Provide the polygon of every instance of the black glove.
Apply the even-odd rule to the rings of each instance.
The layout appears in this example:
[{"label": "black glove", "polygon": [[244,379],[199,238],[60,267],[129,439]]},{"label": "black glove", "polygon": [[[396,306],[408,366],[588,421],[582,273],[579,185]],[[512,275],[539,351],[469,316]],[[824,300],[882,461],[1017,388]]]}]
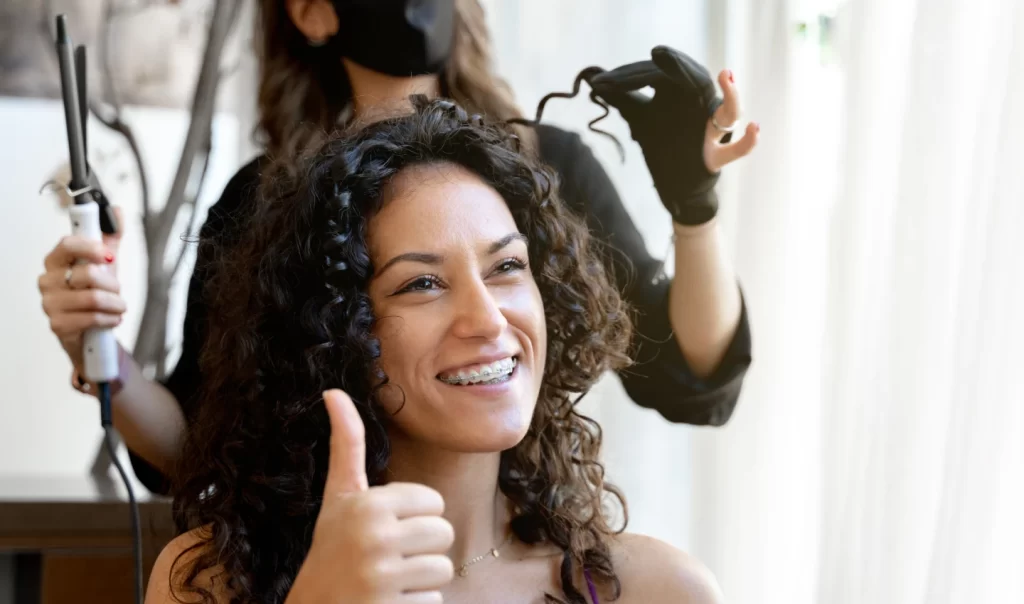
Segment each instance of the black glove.
[{"label": "black glove", "polygon": [[[718,199],[714,190],[719,174],[709,172],[702,156],[708,120],[722,103],[711,75],[704,67],[685,54],[665,46],[657,46],[651,52],[652,60],[633,63],[586,78],[595,95],[617,109],[630,126],[632,138],[640,145],[659,196],[675,222],[684,225],[700,225],[712,219],[718,211]],[[652,98],[637,91],[649,85],[655,90]],[[726,134],[721,142],[728,142],[732,134]]]}]

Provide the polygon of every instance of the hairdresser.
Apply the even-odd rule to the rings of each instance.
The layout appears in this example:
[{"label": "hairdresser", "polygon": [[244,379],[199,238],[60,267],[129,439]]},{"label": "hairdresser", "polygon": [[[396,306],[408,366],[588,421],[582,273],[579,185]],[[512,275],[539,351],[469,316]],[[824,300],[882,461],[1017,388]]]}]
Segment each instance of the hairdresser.
[{"label": "hairdresser", "polygon": [[[467,109],[495,119],[523,118],[505,84],[494,74],[483,10],[477,0],[262,0],[259,6],[260,79],[258,96],[259,122],[267,153],[242,168],[231,180],[202,227],[195,270],[190,283],[181,355],[173,373],[161,383],[149,380],[123,349],[120,376],[113,388],[114,423],[130,449],[136,474],[152,491],[163,492],[177,460],[202,377],[200,358],[207,322],[204,288],[214,254],[237,240],[270,160],[297,156],[326,131],[350,123],[365,123],[409,109],[408,96],[417,93],[451,98]],[[662,260],[651,257],[609,177],[579,136],[547,125],[522,129],[523,144],[559,173],[561,197],[586,217],[591,230],[613,250],[608,257],[626,298],[636,311],[635,366],[619,374],[627,393],[638,405],[655,409],[671,422],[721,426],[732,414],[750,358],[750,335],[740,289],[721,244],[714,187],[720,168],[752,151],[758,130],[752,123],[738,141],[725,142],[740,112],[732,73],[723,71],[717,79],[725,101],[718,99],[708,72],[679,53],[659,47],[650,61],[598,74],[589,82],[629,123],[674,228],[674,278],[661,275]],[[82,332],[88,328],[117,326],[125,309],[115,272],[94,270],[93,264],[116,264],[118,239],[98,243],[67,236],[47,255],[39,286],[51,326],[73,361],[72,385],[85,393],[97,390],[79,379]],[[629,91],[650,84],[657,91],[650,103]]]}]

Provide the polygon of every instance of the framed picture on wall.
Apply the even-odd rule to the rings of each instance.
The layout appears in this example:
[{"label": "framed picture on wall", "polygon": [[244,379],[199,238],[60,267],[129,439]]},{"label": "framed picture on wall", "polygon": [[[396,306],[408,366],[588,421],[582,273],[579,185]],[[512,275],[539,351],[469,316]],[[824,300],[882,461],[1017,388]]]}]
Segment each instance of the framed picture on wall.
[{"label": "framed picture on wall", "polygon": [[[59,74],[54,46],[54,21],[57,14],[67,15],[73,41],[88,47],[88,81],[91,98],[107,100],[113,89],[123,105],[185,108],[189,106],[200,66],[214,0],[3,0],[0,4],[0,96],[40,98],[60,98]],[[110,83],[105,77],[107,70],[110,74]]]}]

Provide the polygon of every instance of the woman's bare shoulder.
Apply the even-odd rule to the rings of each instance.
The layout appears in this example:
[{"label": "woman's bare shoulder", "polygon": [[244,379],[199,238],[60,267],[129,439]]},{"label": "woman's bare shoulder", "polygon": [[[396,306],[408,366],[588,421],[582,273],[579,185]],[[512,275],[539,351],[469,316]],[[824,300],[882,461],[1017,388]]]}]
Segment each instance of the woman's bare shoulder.
[{"label": "woman's bare shoulder", "polygon": [[[180,535],[167,544],[158,557],[151,572],[145,600],[146,604],[177,604],[203,601],[201,597],[183,589],[183,584],[193,563],[206,551],[206,544],[212,536],[208,527],[201,527]],[[202,589],[211,593],[217,602],[227,604],[230,600],[230,595],[221,579],[221,569],[216,567],[201,571],[191,583],[193,587]]]},{"label": "woman's bare shoulder", "polygon": [[614,567],[622,586],[622,602],[671,602],[683,604],[721,604],[725,601],[717,582],[710,570],[695,558],[668,544],[652,537],[624,532],[614,539],[611,550]]}]

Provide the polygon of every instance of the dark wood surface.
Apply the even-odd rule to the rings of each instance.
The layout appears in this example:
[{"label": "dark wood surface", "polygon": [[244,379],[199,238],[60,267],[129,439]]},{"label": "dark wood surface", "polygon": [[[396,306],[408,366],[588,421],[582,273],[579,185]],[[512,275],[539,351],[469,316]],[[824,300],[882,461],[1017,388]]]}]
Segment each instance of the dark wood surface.
[{"label": "dark wood surface", "polygon": [[[57,537],[72,534],[84,536],[117,535],[130,535],[130,509],[124,485],[111,482],[102,483],[87,477],[12,477],[0,477],[0,548],[11,550],[25,534],[36,538],[46,535]],[[151,496],[142,486],[134,486],[144,533],[148,530],[165,532],[172,529],[169,500]]]},{"label": "dark wood surface", "polygon": [[[99,480],[86,476],[0,476],[0,552],[17,554],[20,563],[15,565],[20,576],[14,578],[27,604],[52,604],[100,602],[107,604],[132,603],[133,558],[130,508],[125,490],[119,479]],[[143,547],[144,581],[148,581],[148,574],[158,554],[174,533],[169,499],[151,496],[143,486],[135,484],[134,489],[139,506]],[[32,596],[33,582],[40,582],[37,594]],[[96,585],[106,586],[97,592]]]}]

